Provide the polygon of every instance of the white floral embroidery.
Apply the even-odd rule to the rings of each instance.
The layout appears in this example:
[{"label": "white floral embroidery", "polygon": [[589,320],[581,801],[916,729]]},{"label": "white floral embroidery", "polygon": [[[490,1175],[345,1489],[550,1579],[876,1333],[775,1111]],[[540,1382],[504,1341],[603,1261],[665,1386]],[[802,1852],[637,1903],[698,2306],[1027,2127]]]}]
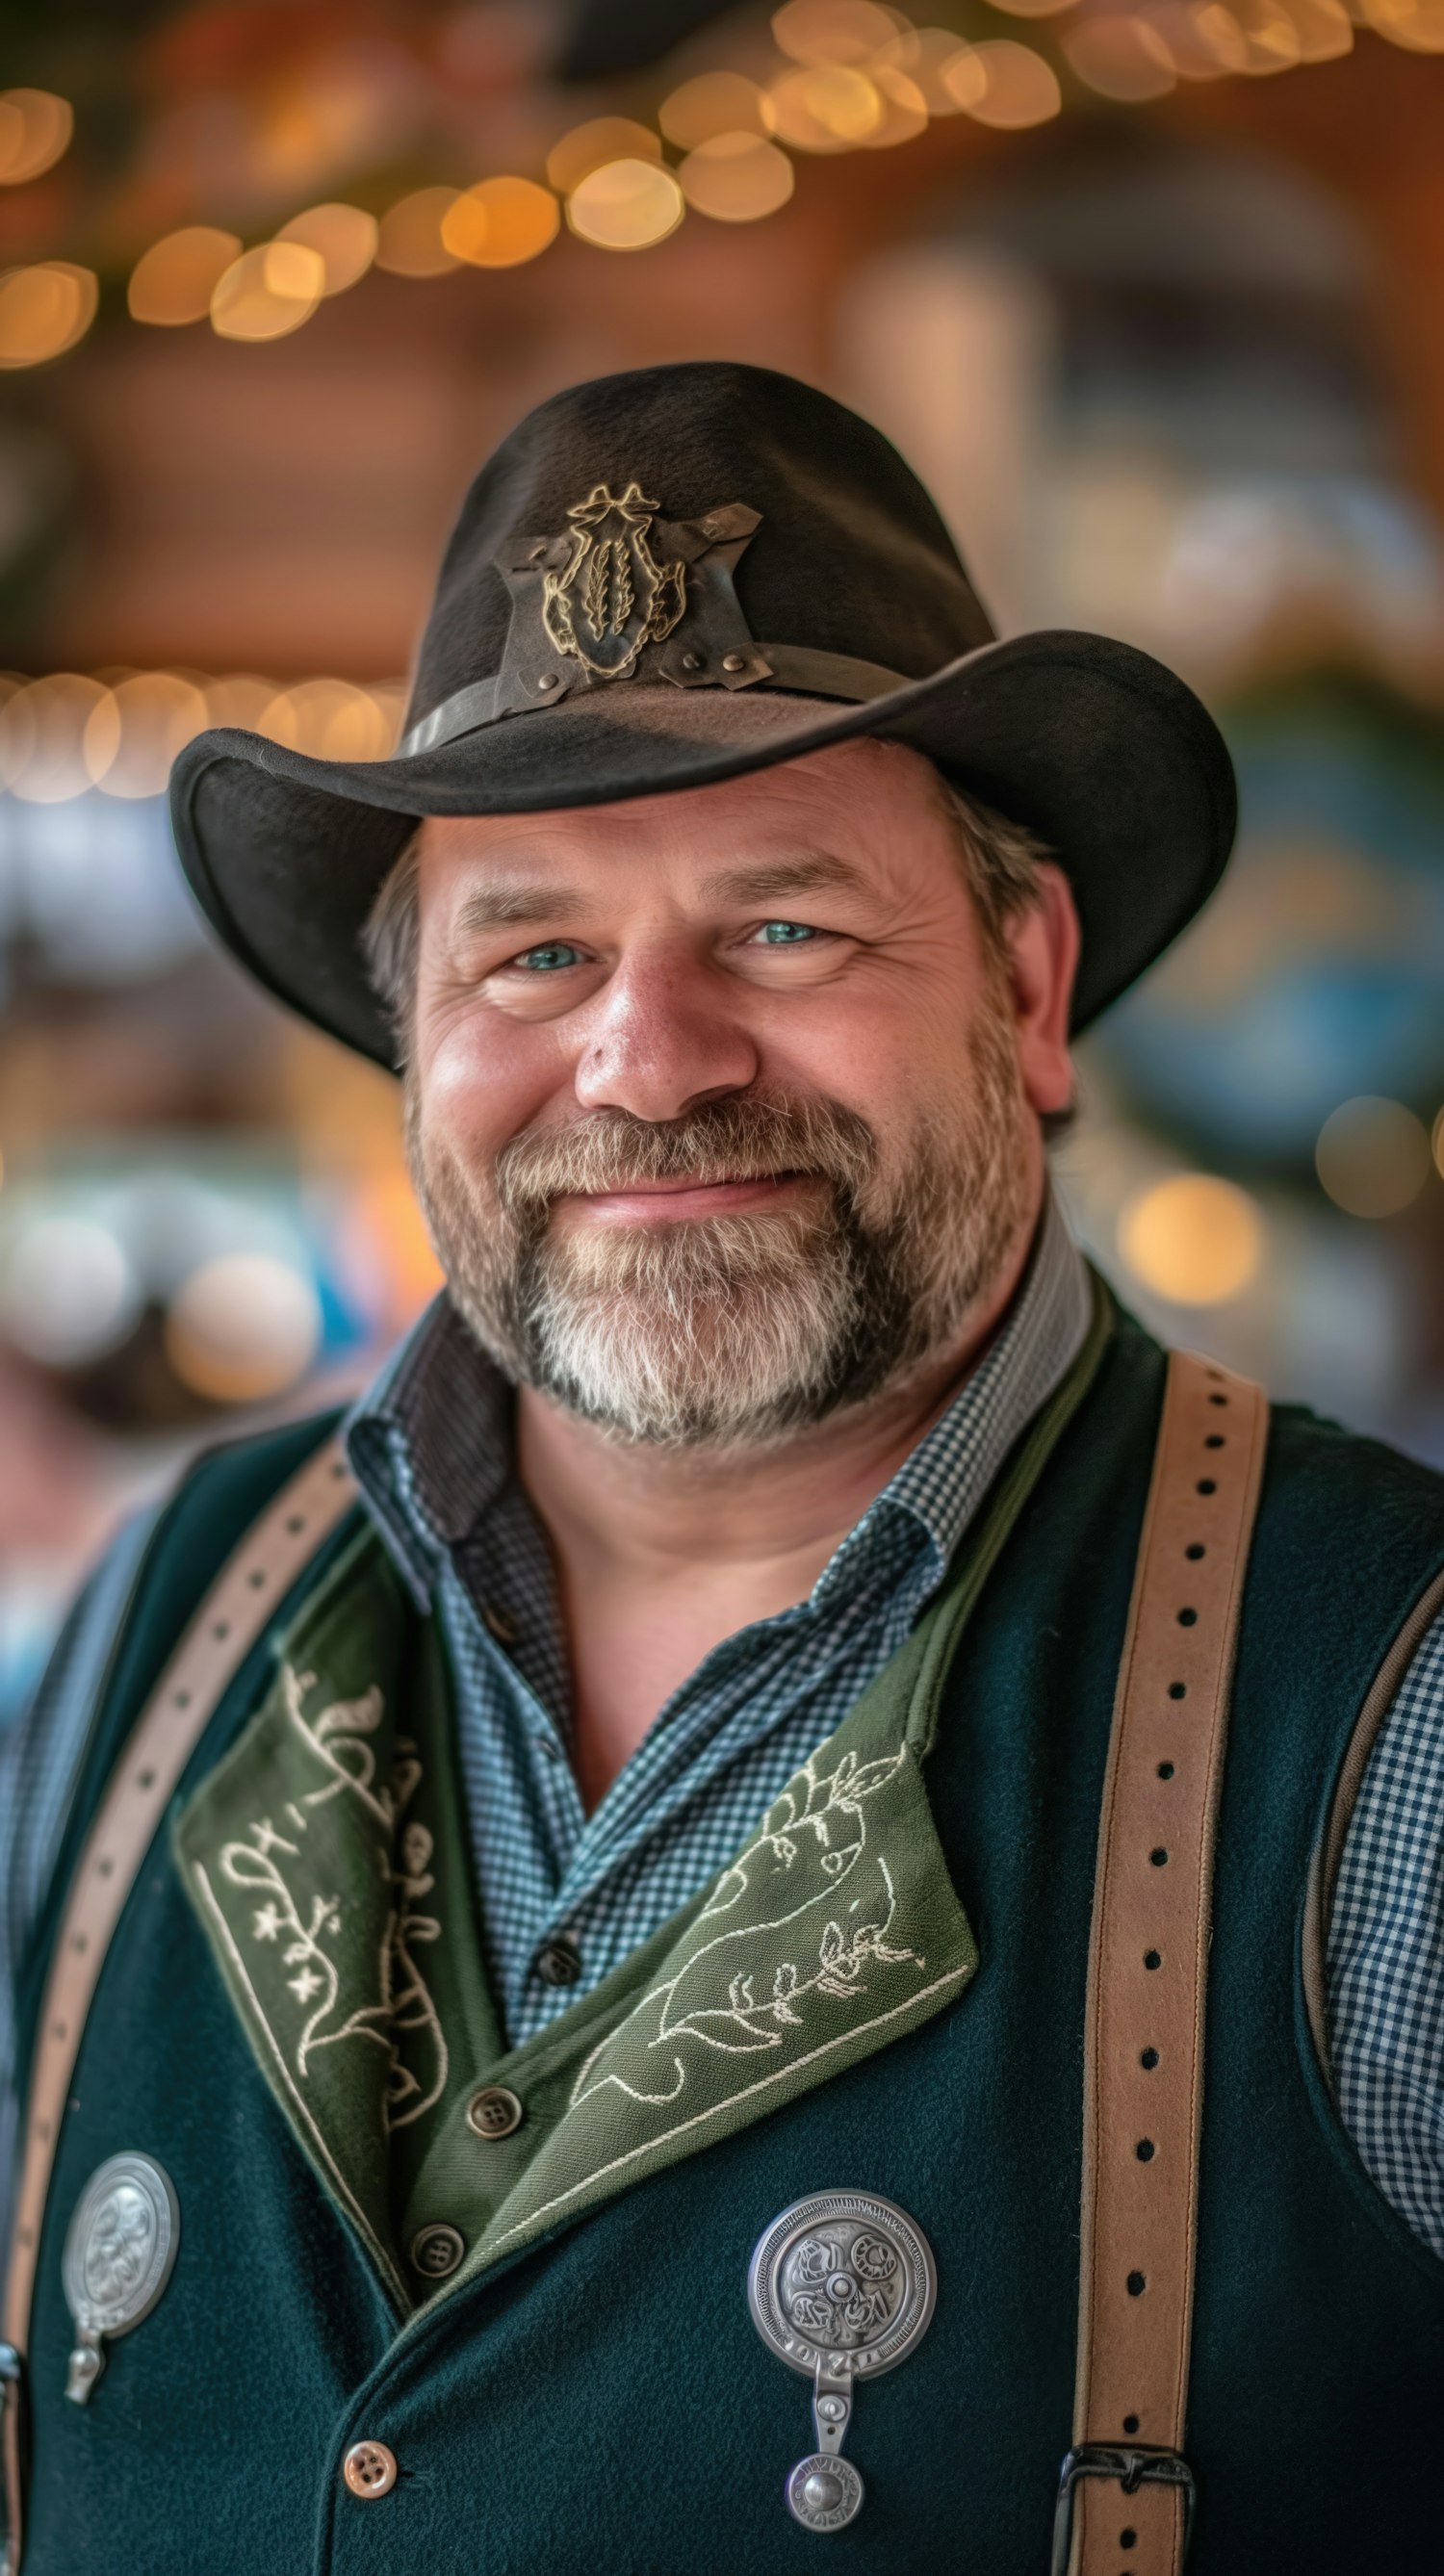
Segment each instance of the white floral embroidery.
[{"label": "white floral embroidery", "polygon": [[[920,1953],[890,1941],[897,1904],[893,1878],[882,1855],[868,1851],[865,1802],[893,1778],[908,1755],[905,1749],[865,1764],[850,1750],[830,1775],[819,1776],[814,1754],[768,1813],[750,1844],[720,1880],[694,1928],[693,1940],[711,1923],[722,1927],[692,1948],[679,1971],[652,1990],[584,2062],[571,2096],[572,2108],[607,2084],[640,2103],[675,2102],[688,2082],[687,2060],[674,2046],[684,2035],[732,2055],[778,2050],[788,2027],[803,2025],[810,1995],[849,2001],[866,1994],[869,1963],[926,1965]],[[646,2053],[671,2051],[670,2078],[650,2090],[605,2062],[622,2054],[635,2066],[638,2043]],[[748,1919],[728,1928],[725,1919],[745,1901]]]},{"label": "white floral embroidery", "polygon": [[[420,1905],[433,1889],[431,1833],[418,1821],[401,1822],[423,1774],[412,1740],[398,1737],[389,1778],[378,1784],[374,1737],[384,1713],[383,1694],[375,1685],[356,1700],[331,1702],[312,1722],[304,1707],[316,1677],[282,1668],[283,1703],[293,1726],[327,1775],[321,1786],[285,1806],[296,1837],[288,1840],[266,1816],[221,1850],[221,1871],[232,1885],[261,1892],[267,1899],[252,1913],[252,1939],[285,1942],[280,1960],[297,1973],[284,1981],[299,2005],[312,2008],[291,2047],[295,2074],[304,2082],[314,2053],[353,2039],[368,2041],[388,2054],[384,2115],[388,2131],[416,2121],[443,2096],[448,2072],[448,2045],[415,1951],[441,1937],[440,1920]],[[279,1860],[299,1861],[312,1811],[349,1792],[373,1827],[376,1863],[390,1896],[377,1954],[375,1998],[336,2018],[344,1970],[331,1949],[343,1927],[340,1899],[301,1890]],[[419,2056],[428,2071],[424,2082],[408,2060]]]}]

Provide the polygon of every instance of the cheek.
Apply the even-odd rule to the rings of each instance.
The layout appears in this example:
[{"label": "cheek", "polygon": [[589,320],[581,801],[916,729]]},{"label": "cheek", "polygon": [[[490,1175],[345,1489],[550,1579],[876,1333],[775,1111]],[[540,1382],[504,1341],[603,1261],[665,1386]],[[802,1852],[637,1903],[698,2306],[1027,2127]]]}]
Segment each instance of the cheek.
[{"label": "cheek", "polygon": [[570,1088],[566,1065],[554,1031],[501,1020],[474,1010],[421,1033],[417,1069],[424,1128],[469,1161],[490,1161],[513,1136],[545,1114],[560,1088]]},{"label": "cheek", "polygon": [[814,996],[806,1013],[778,1014],[764,1054],[769,1073],[776,1086],[820,1093],[861,1116],[880,1139],[913,1131],[920,1114],[962,1091],[968,1080],[968,1001],[954,980],[940,977],[869,975],[867,990],[839,987],[834,997]]}]

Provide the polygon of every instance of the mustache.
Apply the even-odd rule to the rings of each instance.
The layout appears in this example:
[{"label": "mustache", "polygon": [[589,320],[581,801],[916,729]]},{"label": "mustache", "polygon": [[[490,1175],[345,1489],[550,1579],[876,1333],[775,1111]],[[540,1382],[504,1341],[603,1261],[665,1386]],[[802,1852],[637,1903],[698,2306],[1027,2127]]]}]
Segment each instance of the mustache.
[{"label": "mustache", "polygon": [[707,1183],[798,1175],[825,1179],[849,1197],[856,1197],[874,1168],[877,1140],[860,1115],[825,1097],[742,1095],[703,1104],[674,1120],[649,1122],[621,1109],[604,1110],[561,1128],[528,1131],[512,1139],[497,1157],[495,1176],[500,1203],[513,1217],[535,1219],[559,1196],[600,1194],[673,1179]]}]

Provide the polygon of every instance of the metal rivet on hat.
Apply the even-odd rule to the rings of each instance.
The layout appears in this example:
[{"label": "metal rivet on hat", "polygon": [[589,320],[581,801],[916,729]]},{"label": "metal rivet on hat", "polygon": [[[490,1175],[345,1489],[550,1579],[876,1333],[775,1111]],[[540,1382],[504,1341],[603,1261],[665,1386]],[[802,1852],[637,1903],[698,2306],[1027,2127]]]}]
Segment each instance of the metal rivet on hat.
[{"label": "metal rivet on hat", "polygon": [[413,2237],[409,2250],[412,2267],[427,2278],[440,2279],[447,2277],[459,2266],[465,2255],[465,2241],[459,2230],[447,2223],[435,2222],[422,2227]]},{"label": "metal rivet on hat", "polygon": [[724,655],[722,668],[726,671],[735,673],[746,669],[746,658],[742,653],[732,652]]},{"label": "metal rivet on hat", "polygon": [[554,689],[558,686],[558,675],[553,672],[541,674],[537,682],[538,690],[545,692]]},{"label": "metal rivet on hat", "polygon": [[520,2126],[524,2116],[524,2108],[519,2098],[507,2087],[487,2086],[480,2089],[467,2104],[467,2123],[476,2135],[491,2141],[511,2134]]},{"label": "metal rivet on hat", "polygon": [[722,524],[721,520],[714,515],[709,515],[701,521],[702,534],[714,539],[720,532]]},{"label": "metal rivet on hat", "polygon": [[62,2255],[62,2279],[77,2338],[69,2359],[66,2395],[76,2404],[86,2404],[105,2363],[104,2340],[126,2334],[152,2312],[168,2283],[179,2245],[179,2204],[167,2174],[150,2157],[126,2152],[106,2160],[92,2176],[73,2214]]},{"label": "metal rivet on hat", "polygon": [[892,2369],[912,2351],[930,2323],[936,2292],[936,2270],[927,2241],[914,2221],[897,2206],[872,2194],[838,2190],[816,2194],[791,2206],[772,2222],[754,2249],[747,2280],[748,2305],[759,2333],[782,2360],[813,2379],[813,2414],[819,2449],[798,2462],[786,2480],[786,2502],[795,2519],[811,2531],[839,2530],[855,2518],[865,2497],[862,2476],[840,2453],[852,2412],[854,2381]]},{"label": "metal rivet on hat", "polygon": [[687,651],[681,655],[681,664],[684,669],[690,671],[700,670],[703,666],[703,657],[694,651]]}]

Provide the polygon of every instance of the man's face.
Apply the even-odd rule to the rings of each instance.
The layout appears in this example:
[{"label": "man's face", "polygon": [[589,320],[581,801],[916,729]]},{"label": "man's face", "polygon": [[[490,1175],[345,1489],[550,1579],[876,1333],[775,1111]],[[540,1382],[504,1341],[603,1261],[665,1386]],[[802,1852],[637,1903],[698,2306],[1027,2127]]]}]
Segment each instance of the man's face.
[{"label": "man's face", "polygon": [[902,748],[862,740],[723,785],[613,805],[508,818],[434,818],[424,825],[418,883],[421,938],[407,1110],[411,1167],[457,1307],[511,1376],[625,1437],[679,1445],[772,1439],[856,1402],[958,1347],[1032,1227],[1042,1185],[1038,1112],[1067,1101],[1066,1018],[1076,933],[1057,870],[1001,955],[983,933],[953,829],[926,764]]}]

